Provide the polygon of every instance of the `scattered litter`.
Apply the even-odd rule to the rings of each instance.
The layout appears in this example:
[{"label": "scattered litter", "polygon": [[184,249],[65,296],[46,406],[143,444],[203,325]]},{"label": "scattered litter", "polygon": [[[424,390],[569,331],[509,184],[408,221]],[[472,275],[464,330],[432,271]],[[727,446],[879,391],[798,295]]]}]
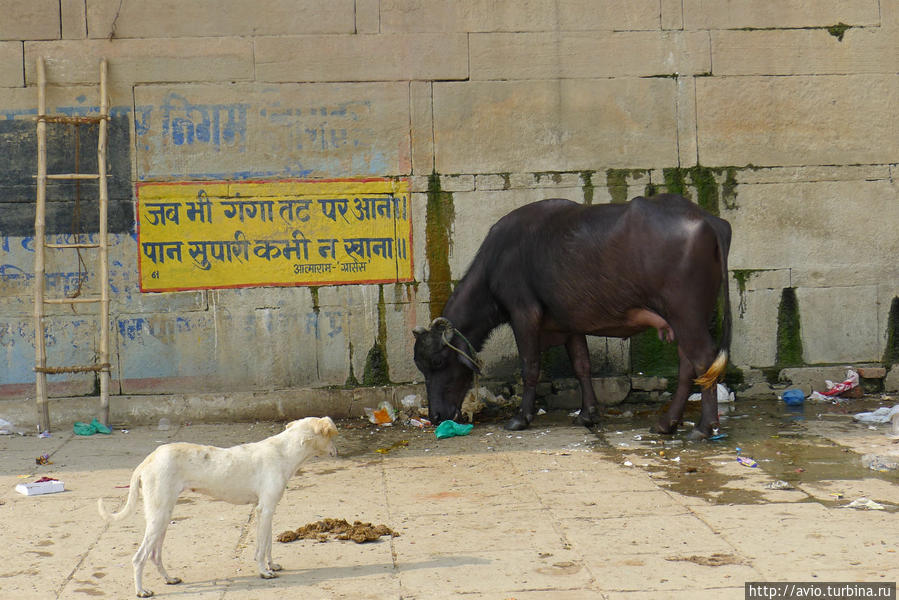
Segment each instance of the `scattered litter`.
[{"label": "scattered litter", "polygon": [[0,435],[10,435],[16,432],[12,423],[4,419],[0,418]]},{"label": "scattered litter", "polygon": [[[717,386],[717,402],[720,404],[724,404],[733,403],[735,399],[734,393],[727,388],[726,385],[719,383]],[[701,393],[694,393],[688,397],[688,401],[701,401]]]},{"label": "scattered litter", "polygon": [[637,441],[641,441],[642,439],[642,435],[638,434],[633,436],[633,440]]},{"label": "scattered litter", "polygon": [[35,460],[36,464],[39,465],[48,465],[53,463],[49,460],[49,454],[44,454],[40,456],[38,456]]},{"label": "scattered litter", "polygon": [[786,481],[782,480],[779,480],[769,483],[765,486],[767,489],[778,490],[794,490],[795,488],[792,484]]},{"label": "scattered litter", "polygon": [[580,408],[569,413],[570,418],[571,417],[575,417],[579,416],[580,412]]},{"label": "scattered litter", "polygon": [[412,418],[406,423],[409,425],[414,426],[419,428],[423,428],[432,426],[432,423],[428,419],[422,418]]},{"label": "scattered litter", "polygon": [[64,491],[64,482],[58,480],[54,478],[46,477],[43,477],[31,483],[23,483],[15,485],[15,490],[23,495],[30,496],[61,492]]},{"label": "scattered litter", "polygon": [[407,440],[401,440],[394,443],[388,447],[382,447],[375,450],[376,453],[382,454],[386,454],[395,449],[408,447],[409,443]]},{"label": "scattered litter", "polygon": [[740,465],[747,467],[754,468],[758,467],[758,463],[753,459],[748,457],[738,456],[736,460]]},{"label": "scattered litter", "polygon": [[73,430],[75,434],[83,436],[90,436],[99,433],[108,435],[112,433],[111,429],[94,418],[90,423],[78,422],[74,422]]},{"label": "scattered litter", "polygon": [[863,423],[869,423],[882,424],[892,420],[893,416],[899,413],[899,404],[892,406],[892,408],[884,407],[879,408],[872,412],[864,412],[853,415],[853,420]]},{"label": "scattered litter", "polygon": [[800,389],[791,389],[785,390],[782,396],[784,403],[790,406],[799,406],[803,404],[805,399],[805,395]]},{"label": "scattered litter", "polygon": [[859,374],[854,370],[850,368],[847,372],[846,378],[843,382],[835,383],[829,380],[825,380],[826,389],[823,393],[824,396],[832,397],[833,396],[838,396],[859,386]]},{"label": "scattered litter", "polygon": [[866,510],[885,510],[884,506],[866,497],[861,497],[846,505],[845,507]]},{"label": "scattered litter", "polygon": [[719,441],[724,439],[728,437],[728,433],[719,433],[714,435],[709,438],[710,441]]},{"label": "scattered litter", "polygon": [[369,421],[374,424],[381,425],[392,425],[392,424],[396,417],[396,412],[394,408],[387,400],[380,402],[377,409],[372,409],[366,406],[364,409]]},{"label": "scattered litter", "polygon": [[326,519],[305,525],[295,530],[290,530],[280,533],[276,539],[282,543],[288,543],[300,539],[310,539],[322,542],[333,540],[350,540],[360,544],[377,540],[382,536],[397,537],[401,535],[383,524],[375,526],[370,523],[356,521],[351,525],[344,519],[338,519],[326,518]]},{"label": "scattered litter", "polygon": [[451,420],[447,420],[440,423],[435,430],[436,439],[442,439],[457,436],[464,436],[469,434],[473,428],[472,424],[463,425]]},{"label": "scattered litter", "polygon": [[631,461],[627,460],[625,461],[624,461],[623,465],[627,467],[632,467],[633,465],[633,463]]},{"label": "scattered litter", "polygon": [[422,408],[422,400],[420,396],[416,394],[410,394],[401,399],[401,404],[403,412],[410,417],[416,417],[423,416],[423,414],[427,414],[427,410]]},{"label": "scattered litter", "polygon": [[871,454],[866,454],[862,456],[861,461],[865,467],[878,472],[887,472],[899,469],[899,456],[886,456]]},{"label": "scattered litter", "polygon": [[815,402],[833,402],[835,399],[824,395],[817,391],[813,391],[808,399]]},{"label": "scattered litter", "polygon": [[52,437],[49,431],[44,431],[40,433],[38,437],[43,439]]},{"label": "scattered litter", "polygon": [[541,408],[539,408],[537,412],[537,415],[545,415],[546,413],[545,409]]}]

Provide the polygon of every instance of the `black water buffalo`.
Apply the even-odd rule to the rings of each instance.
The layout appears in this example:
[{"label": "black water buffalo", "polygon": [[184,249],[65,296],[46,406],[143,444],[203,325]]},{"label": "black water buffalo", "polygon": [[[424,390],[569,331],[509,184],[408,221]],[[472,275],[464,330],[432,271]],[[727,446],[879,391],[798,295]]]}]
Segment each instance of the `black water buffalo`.
[{"label": "black water buffalo", "polygon": [[[654,430],[664,433],[675,432],[682,418],[686,400],[694,381],[702,387],[702,415],[691,436],[707,437],[718,422],[715,385],[725,370],[731,335],[731,312],[726,277],[731,225],[678,195],[665,194],[648,198],[638,197],[626,204],[583,205],[562,199],[550,199],[528,204],[509,213],[492,226],[464,277],[456,286],[443,311],[427,328],[415,327],[414,361],[425,377],[430,419],[435,422],[459,417],[461,404],[480,365],[477,355],[491,331],[502,323],[511,323],[522,363],[523,393],[520,410],[505,426],[511,430],[525,429],[533,419],[541,350],[564,343],[581,387],[582,403],[579,421],[587,426],[598,423],[600,414],[590,377],[589,355],[585,334],[626,338],[654,326],[665,341],[677,341],[680,362],[678,386],[666,413],[661,416]],[[722,282],[725,308],[720,351],[709,331],[710,323]]]}]

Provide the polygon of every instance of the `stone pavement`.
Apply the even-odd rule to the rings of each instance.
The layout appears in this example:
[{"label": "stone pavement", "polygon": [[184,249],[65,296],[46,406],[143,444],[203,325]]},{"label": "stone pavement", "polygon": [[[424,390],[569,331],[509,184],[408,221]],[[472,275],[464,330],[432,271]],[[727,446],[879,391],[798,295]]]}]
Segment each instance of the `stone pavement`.
[{"label": "stone pavement", "polygon": [[[235,506],[186,492],[178,502],[164,547],[168,571],[185,582],[167,587],[150,563],[143,582],[162,599],[406,599],[571,600],[743,599],[745,581],[838,581],[895,582],[899,577],[897,508],[899,493],[894,474],[832,469],[832,461],[859,462],[851,448],[874,444],[889,451],[885,433],[852,424],[845,415],[821,415],[793,428],[781,421],[746,444],[755,451],[761,468],[744,468],[734,460],[734,444],[691,444],[646,434],[646,415],[613,415],[600,435],[572,425],[567,414],[542,415],[528,432],[505,432],[499,421],[478,424],[470,436],[437,441],[432,432],[402,427],[378,428],[359,420],[340,422],[339,458],[311,460],[291,482],[275,514],[274,534],[328,517],[384,523],[401,535],[365,545],[347,541],[275,543],[272,555],[285,568],[275,580],[261,580],[254,569],[255,532],[251,506]],[[223,446],[258,440],[281,430],[280,423],[174,424],[167,430],[144,426],[83,438],[65,430],[43,440],[35,436],[0,436],[0,597],[20,599],[134,597],[130,559],[143,535],[143,509],[121,523],[105,524],[97,514],[97,497],[118,510],[125,498],[131,470],[160,442],[189,441]],[[48,475],[65,481],[66,492],[28,498],[13,491],[15,484]],[[861,511],[842,507],[860,495],[884,504],[886,511]],[[795,471],[794,490],[771,490],[764,486]],[[726,427],[736,444],[752,419],[747,417]],[[45,453],[53,464],[37,466],[34,459]],[[818,469],[825,477],[805,477]],[[843,436],[837,446],[828,435]]]}]

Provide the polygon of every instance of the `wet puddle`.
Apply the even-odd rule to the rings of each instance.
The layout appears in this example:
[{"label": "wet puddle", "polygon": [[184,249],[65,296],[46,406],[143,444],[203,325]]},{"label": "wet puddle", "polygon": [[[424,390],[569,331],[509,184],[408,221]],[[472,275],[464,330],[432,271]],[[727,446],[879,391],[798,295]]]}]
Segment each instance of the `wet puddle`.
[{"label": "wet puddle", "polygon": [[[861,455],[821,435],[818,431],[868,433],[868,426],[852,422],[849,415],[874,409],[884,404],[877,397],[835,404],[809,404],[798,409],[774,400],[755,401],[749,400],[721,406],[721,440],[692,442],[686,440],[691,418],[698,419],[698,407],[689,407],[685,419],[687,426],[674,437],[647,433],[658,414],[655,409],[609,416],[596,451],[622,464],[647,470],[665,487],[675,492],[720,504],[748,504],[769,502],[779,497],[789,501],[815,501],[844,505],[849,499],[838,493],[810,495],[802,491],[805,484],[845,480],[880,479],[893,483],[899,482],[899,471],[874,471],[863,464]],[[886,437],[889,425],[870,431],[872,435]],[[891,505],[885,505],[886,510],[896,509]]]}]

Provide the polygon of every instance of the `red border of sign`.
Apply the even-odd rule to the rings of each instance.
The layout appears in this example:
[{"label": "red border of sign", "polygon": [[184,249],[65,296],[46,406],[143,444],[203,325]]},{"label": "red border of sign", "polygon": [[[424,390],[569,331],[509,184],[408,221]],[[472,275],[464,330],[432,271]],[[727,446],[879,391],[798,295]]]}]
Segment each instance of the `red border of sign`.
[{"label": "red border of sign", "polygon": [[[387,177],[357,178],[299,179],[300,178],[247,180],[214,180],[160,181],[138,182],[135,186],[135,217],[137,241],[138,281],[141,293],[159,293],[216,289],[237,289],[261,287],[323,287],[335,285],[361,285],[415,282],[414,274],[413,230],[410,226],[409,240],[410,264],[412,274],[409,278],[364,280],[320,282],[276,282],[212,286],[180,287],[145,290],[143,286],[142,271],[142,254],[140,250],[140,224],[139,217],[140,189],[147,186],[198,185],[289,183],[319,183],[352,182],[356,183],[402,181],[410,183],[410,177],[391,178]],[[410,219],[412,209],[410,191]]]}]

